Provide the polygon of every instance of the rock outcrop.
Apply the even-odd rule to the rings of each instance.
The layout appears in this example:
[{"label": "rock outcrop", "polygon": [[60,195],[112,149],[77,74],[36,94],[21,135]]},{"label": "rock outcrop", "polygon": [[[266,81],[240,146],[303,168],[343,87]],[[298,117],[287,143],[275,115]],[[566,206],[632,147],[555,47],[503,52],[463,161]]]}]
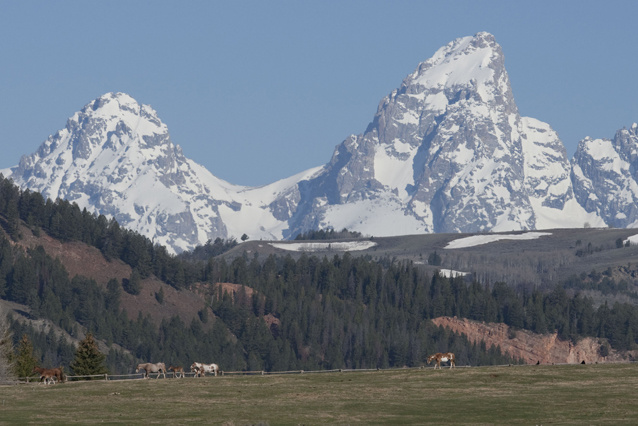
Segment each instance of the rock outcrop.
[{"label": "rock outcrop", "polygon": [[[607,342],[603,339],[587,337],[575,344],[569,341],[559,339],[557,333],[545,334],[538,334],[525,330],[515,330],[504,324],[498,323],[488,323],[449,317],[440,317],[432,320],[434,324],[464,335],[473,343],[484,341],[487,347],[494,346],[500,348],[501,352],[523,360],[528,364],[578,364],[583,362],[588,363],[625,361],[636,359],[637,351],[620,352],[609,348]],[[601,350],[603,346],[607,347],[607,356],[601,356]]]}]

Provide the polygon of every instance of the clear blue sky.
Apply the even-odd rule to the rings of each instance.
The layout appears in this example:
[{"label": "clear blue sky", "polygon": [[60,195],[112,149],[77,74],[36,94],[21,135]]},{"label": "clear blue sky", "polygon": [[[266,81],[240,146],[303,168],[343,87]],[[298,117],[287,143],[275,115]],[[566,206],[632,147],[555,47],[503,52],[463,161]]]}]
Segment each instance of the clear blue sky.
[{"label": "clear blue sky", "polygon": [[502,47],[515,98],[521,114],[548,122],[559,134],[571,159],[579,140],[586,136],[612,138],[616,130],[638,120],[638,1],[496,1],[332,1],[84,1],[26,1],[0,0],[0,168],[14,166],[22,155],[32,153],[49,136],[65,126],[67,118],[95,98],[109,91],[125,91],[142,103],[151,105],[169,129],[173,142],[182,146],[185,155],[208,168],[213,174],[232,183],[255,186],[270,183],[329,161],[335,147],[350,134],[361,134],[372,119],[380,100],[440,47],[456,38],[490,31]]}]

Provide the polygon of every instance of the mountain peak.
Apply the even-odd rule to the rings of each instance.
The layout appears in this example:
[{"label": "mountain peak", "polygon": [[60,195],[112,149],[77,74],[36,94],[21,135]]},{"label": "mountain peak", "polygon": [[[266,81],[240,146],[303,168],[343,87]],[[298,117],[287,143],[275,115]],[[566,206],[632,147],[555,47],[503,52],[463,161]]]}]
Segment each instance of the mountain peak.
[{"label": "mountain peak", "polygon": [[98,114],[106,116],[110,114],[116,114],[120,111],[126,111],[139,113],[141,106],[135,99],[126,93],[118,92],[110,92],[101,96],[90,102],[83,108],[81,112],[87,114]]},{"label": "mountain peak", "polygon": [[483,84],[494,79],[496,71],[500,72],[504,65],[503,55],[500,46],[495,40],[494,36],[489,33],[481,32],[474,36],[459,38],[442,47],[429,59],[421,63],[413,74],[409,76],[407,83],[429,87],[451,88],[460,84],[466,84],[472,82],[476,85]]},{"label": "mountain peak", "polygon": [[67,124],[67,128],[82,120],[88,119],[101,121],[105,126],[110,127],[117,126],[120,122],[126,127],[133,129],[140,134],[151,135],[160,133],[162,134],[167,133],[166,126],[162,124],[155,110],[148,105],[141,104],[135,100],[132,96],[122,92],[109,92],[88,103],[83,109],[70,118]]}]

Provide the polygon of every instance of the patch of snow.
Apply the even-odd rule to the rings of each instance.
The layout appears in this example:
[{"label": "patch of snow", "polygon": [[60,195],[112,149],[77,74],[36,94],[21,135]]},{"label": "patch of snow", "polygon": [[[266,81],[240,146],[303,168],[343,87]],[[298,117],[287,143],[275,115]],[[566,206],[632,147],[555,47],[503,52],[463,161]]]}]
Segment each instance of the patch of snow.
[{"label": "patch of snow", "polygon": [[423,222],[411,214],[406,214],[400,201],[390,194],[374,199],[361,200],[345,204],[327,205],[320,228],[346,229],[359,232],[364,235],[385,236],[416,234],[432,231],[424,228]]},{"label": "patch of snow", "polygon": [[536,229],[569,228],[581,228],[588,224],[593,227],[606,227],[605,222],[594,212],[588,212],[579,204],[574,197],[565,202],[564,207],[560,209],[544,206],[542,199],[530,197],[530,202],[536,218]]},{"label": "patch of snow", "polygon": [[292,243],[269,243],[272,247],[289,251],[304,252],[331,251],[355,251],[366,250],[377,245],[377,243],[372,241],[352,241],[350,242],[314,242]]},{"label": "patch of snow", "polygon": [[382,184],[392,189],[397,189],[401,198],[405,200],[408,196],[405,189],[407,185],[414,185],[413,171],[411,166],[416,150],[407,151],[406,144],[402,144],[397,147],[406,149],[402,152],[409,152],[409,156],[407,160],[401,159],[388,153],[384,146],[378,146],[375,153],[374,162],[375,178]]},{"label": "patch of snow", "polygon": [[445,249],[455,249],[472,247],[482,245],[501,240],[528,240],[537,239],[543,236],[553,235],[549,232],[526,232],[528,233],[516,234],[489,234],[466,237],[455,240],[448,243]]},{"label": "patch of snow", "polygon": [[628,243],[631,245],[638,245],[638,234],[636,234],[629,237],[625,240],[624,239],[623,244],[627,244]]}]

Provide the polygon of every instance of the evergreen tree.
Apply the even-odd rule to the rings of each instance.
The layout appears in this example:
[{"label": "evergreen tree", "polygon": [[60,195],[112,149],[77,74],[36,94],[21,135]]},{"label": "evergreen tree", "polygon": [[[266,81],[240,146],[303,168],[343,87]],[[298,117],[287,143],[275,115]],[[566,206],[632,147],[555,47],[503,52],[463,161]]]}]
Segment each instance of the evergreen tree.
[{"label": "evergreen tree", "polygon": [[76,351],[75,358],[70,366],[75,375],[92,375],[107,374],[108,371],[104,363],[106,358],[106,356],[99,351],[97,344],[91,333],[87,333],[86,337],[80,343]]},{"label": "evergreen tree", "polygon": [[141,291],[141,276],[139,272],[136,268],[133,268],[129,279],[123,279],[122,286],[124,290],[128,293],[132,295],[139,295]]},{"label": "evergreen tree", "polygon": [[121,289],[121,285],[119,281],[115,278],[111,278],[107,284],[107,291],[105,297],[105,308],[115,312],[119,311],[120,307]]},{"label": "evergreen tree", "polygon": [[435,252],[430,254],[428,258],[428,264],[435,266],[440,266],[442,261],[442,259],[440,255],[435,251]]},{"label": "evergreen tree", "polygon": [[33,345],[25,333],[22,337],[19,343],[18,348],[17,355],[15,359],[14,369],[15,373],[18,377],[28,377],[33,374],[33,370],[37,365],[37,361],[33,354]]}]

